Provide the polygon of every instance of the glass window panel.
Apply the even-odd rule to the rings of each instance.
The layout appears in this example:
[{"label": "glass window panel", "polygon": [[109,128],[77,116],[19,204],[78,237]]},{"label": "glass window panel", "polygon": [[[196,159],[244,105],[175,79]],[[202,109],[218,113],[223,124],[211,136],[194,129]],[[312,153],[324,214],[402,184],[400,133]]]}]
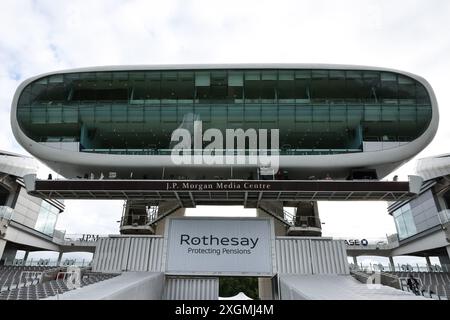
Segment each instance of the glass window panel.
[{"label": "glass window panel", "polygon": [[398,106],[384,105],[382,107],[382,121],[398,121],[399,115],[399,111]]},{"label": "glass window panel", "polygon": [[328,89],[329,89],[328,78],[323,77],[321,78],[317,76],[314,76],[314,71],[313,73],[313,78],[311,82],[310,92],[311,96],[311,99],[316,100],[325,100],[328,98],[329,94]]},{"label": "glass window panel", "polygon": [[310,98],[309,80],[301,79],[296,79],[295,82],[295,98],[301,100],[309,100]]},{"label": "glass window panel", "polygon": [[180,72],[178,81],[176,89],[176,94],[178,99],[181,100],[192,100],[194,97],[195,86],[194,79],[194,74],[191,72]]},{"label": "glass window panel", "polygon": [[279,80],[287,81],[290,80],[294,80],[294,71],[288,71],[283,70],[279,71]]},{"label": "glass window panel", "polygon": [[248,81],[257,81],[261,80],[261,75],[259,71],[246,71],[245,74],[245,80]]},{"label": "glass window panel", "polygon": [[31,99],[32,95],[31,90],[31,86],[28,86],[23,90],[19,100],[19,106],[29,106],[31,103]]},{"label": "glass window panel", "polygon": [[95,107],[95,120],[98,122],[111,122],[111,106],[109,105],[101,105]]},{"label": "glass window panel", "polygon": [[276,84],[276,81],[272,80],[263,80],[262,83],[261,94],[261,98],[264,100],[274,100],[276,96],[275,88]]},{"label": "glass window panel", "polygon": [[148,83],[147,83],[143,81],[138,81],[140,82],[134,82],[133,86],[133,90],[132,99],[133,100],[143,101],[147,99],[150,99],[150,92]]},{"label": "glass window panel", "polygon": [[312,122],[312,106],[308,105],[304,105],[306,106],[297,106],[296,109],[296,121],[299,122]]},{"label": "glass window panel", "polygon": [[243,98],[243,87],[241,86],[229,86],[228,89],[228,99],[232,100],[230,101],[240,102]]},{"label": "glass window panel", "polygon": [[331,78],[328,80],[327,97],[332,100],[337,100],[344,101],[346,97],[346,83],[345,78],[340,78],[334,77],[336,78]]},{"label": "glass window panel", "polygon": [[208,72],[196,72],[195,77],[195,86],[210,86],[210,73]]},{"label": "glass window panel", "polygon": [[63,106],[63,122],[66,123],[78,123],[78,108],[76,107]]},{"label": "glass window panel", "polygon": [[48,107],[47,109],[48,123],[61,123],[62,121],[62,108],[60,107]]},{"label": "glass window panel", "polygon": [[[127,105],[112,105],[111,113],[112,115],[112,121],[115,122],[126,122],[128,121],[127,116]],[[98,119],[95,120],[98,121]]]},{"label": "glass window panel", "polygon": [[365,71],[363,75],[364,81],[364,87],[365,101],[377,103],[379,98],[378,95],[378,90],[380,86],[380,77],[378,72],[371,72]]},{"label": "glass window panel", "polygon": [[153,124],[158,125],[160,122],[161,121],[160,116],[160,109],[162,109],[158,106],[146,106],[144,109],[145,121]]},{"label": "glass window panel", "polygon": [[247,104],[245,107],[245,121],[248,122],[259,122],[259,121],[261,117],[261,109],[260,105],[251,105]]},{"label": "glass window panel", "polygon": [[176,100],[177,98],[176,92],[177,80],[177,74],[174,72],[164,72],[162,73],[161,86],[161,99],[172,100]]},{"label": "glass window panel", "polygon": [[198,86],[200,87],[196,87],[196,99],[200,100],[198,101],[201,102],[209,102],[210,94],[210,87],[208,86]]},{"label": "glass window panel", "polygon": [[423,106],[417,106],[417,118],[418,122],[424,125],[425,125],[428,123],[432,116],[432,110],[431,106],[427,105]]},{"label": "glass window panel", "polygon": [[366,105],[365,108],[365,121],[380,121],[381,119],[381,106],[377,105]]},{"label": "glass window panel", "polygon": [[175,106],[163,106],[161,110],[161,116],[162,122],[176,122],[177,120],[177,107]]},{"label": "glass window panel", "polygon": [[68,96],[68,90],[66,86],[62,84],[52,84],[47,87],[47,93],[46,97],[47,101],[51,101],[60,102],[66,101]]},{"label": "glass window panel", "polygon": [[[259,81],[259,79],[256,79],[257,75],[249,74],[246,73],[245,78],[245,83],[244,81],[245,86],[244,89],[245,99],[254,100],[258,100],[261,96],[261,81]],[[259,78],[259,74],[258,77]]]},{"label": "glass window panel", "polygon": [[381,87],[379,91],[380,93],[379,92],[380,99],[397,99],[398,97],[398,92],[397,77],[395,74],[382,72],[380,75],[381,79]]},{"label": "glass window panel", "polygon": [[94,105],[88,106],[90,105],[81,105],[83,106],[79,107],[80,117],[81,122],[87,124],[93,124],[95,121],[95,107]]},{"label": "glass window panel", "polygon": [[231,122],[243,122],[244,118],[244,108],[241,104],[241,106],[232,106],[228,107],[228,121]]},{"label": "glass window panel", "polygon": [[400,115],[400,121],[416,121],[417,117],[417,110],[416,106],[401,106],[399,107]]},{"label": "glass window panel", "polygon": [[227,90],[228,92],[227,83],[227,76],[225,72],[215,72],[211,73],[211,88],[210,95],[211,99],[217,100],[221,100],[223,101],[227,96]]},{"label": "glass window panel", "polygon": [[210,121],[211,119],[211,107],[207,105],[205,106],[195,106],[195,114],[198,114],[200,118],[200,120],[206,121]]},{"label": "glass window panel", "polygon": [[44,80],[40,80],[32,85],[31,94],[31,103],[39,103],[43,101],[48,101],[47,96],[47,85],[46,81],[42,82]]},{"label": "glass window panel", "polygon": [[277,75],[276,71],[262,71],[261,78],[263,81],[266,80],[277,80]]},{"label": "glass window panel", "polygon": [[341,70],[330,70],[329,73],[329,79],[342,80],[346,81],[345,80],[345,71]]},{"label": "glass window panel", "polygon": [[416,86],[414,81],[410,78],[402,76],[398,76],[398,98],[401,99],[415,99],[416,97],[416,91],[415,93]]},{"label": "glass window panel", "polygon": [[291,80],[279,80],[278,83],[278,99],[279,99],[281,103],[284,100],[288,102],[294,102],[292,101],[296,98],[295,91],[295,81]]},{"label": "glass window panel", "polygon": [[278,116],[278,109],[276,105],[262,105],[261,108],[261,121],[264,122],[277,122]]},{"label": "glass window panel", "polygon": [[131,122],[143,122],[144,120],[144,107],[142,106],[130,106],[128,112],[128,120]]},{"label": "glass window panel", "polygon": [[355,127],[359,125],[362,121],[364,113],[364,107],[360,105],[348,105],[347,108],[347,121],[350,127]]},{"label": "glass window panel", "polygon": [[36,124],[42,124],[47,123],[47,108],[45,107],[38,107],[34,106],[36,107],[31,108],[31,123]]},{"label": "glass window panel", "polygon": [[228,75],[228,85],[231,86],[236,87],[243,86],[243,72],[235,72],[231,71]]},{"label": "glass window panel", "polygon": [[420,104],[429,104],[430,102],[430,100],[427,92],[424,86],[418,83],[416,85],[416,95],[417,103]]},{"label": "glass window panel", "polygon": [[313,121],[318,122],[329,122],[330,116],[329,106],[318,105],[314,105],[313,108]]},{"label": "glass window panel", "polygon": [[312,78],[315,79],[328,79],[328,70],[312,70]]},{"label": "glass window panel", "polygon": [[113,79],[122,80],[127,80],[128,78],[128,72],[122,71],[116,71],[112,73],[113,75]]},{"label": "glass window panel", "polygon": [[334,122],[332,121],[346,122],[347,118],[347,109],[346,105],[333,105],[331,106],[330,107],[330,121]]},{"label": "glass window panel", "polygon": [[295,71],[295,78],[298,79],[310,79],[311,77],[311,70],[297,70],[299,71]]},{"label": "glass window panel", "polygon": [[368,95],[366,91],[364,86],[364,82],[362,78],[362,72],[360,71],[347,71],[346,74],[346,91],[347,101],[356,101],[356,102],[364,100]]}]

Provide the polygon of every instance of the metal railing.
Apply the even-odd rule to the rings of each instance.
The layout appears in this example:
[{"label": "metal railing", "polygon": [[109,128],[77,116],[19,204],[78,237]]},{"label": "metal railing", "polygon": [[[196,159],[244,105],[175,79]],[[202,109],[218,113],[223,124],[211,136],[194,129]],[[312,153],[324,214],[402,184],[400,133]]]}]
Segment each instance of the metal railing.
[{"label": "metal railing", "polygon": [[446,273],[450,272],[450,265],[445,264],[437,265],[439,264],[432,265],[426,266],[428,265],[410,264],[375,264],[371,263],[367,265],[363,265],[362,263],[356,265],[350,262],[350,269],[359,271],[372,273],[375,272],[436,272],[440,273],[444,272]]},{"label": "metal railing", "polygon": [[313,227],[314,228],[321,228],[321,219],[316,216],[307,216],[297,215],[294,213],[289,212],[284,210],[283,212],[284,218],[284,220],[292,226],[292,227],[309,228]]},{"label": "metal railing", "polygon": [[91,266],[93,260],[79,259],[63,259],[58,265],[58,260],[46,259],[32,259],[32,258],[25,261],[24,259],[5,259],[4,264],[6,266],[24,266],[29,267],[33,266],[52,267],[68,266],[87,267]]}]

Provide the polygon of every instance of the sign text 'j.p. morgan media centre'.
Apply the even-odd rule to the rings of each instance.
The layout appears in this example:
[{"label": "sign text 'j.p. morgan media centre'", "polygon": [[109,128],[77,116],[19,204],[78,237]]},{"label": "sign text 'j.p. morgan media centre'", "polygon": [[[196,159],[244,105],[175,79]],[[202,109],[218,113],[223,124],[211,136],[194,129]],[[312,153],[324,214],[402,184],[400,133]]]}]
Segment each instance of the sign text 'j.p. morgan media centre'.
[{"label": "sign text 'j.p. morgan media centre'", "polygon": [[273,248],[274,235],[270,219],[220,218],[216,219],[194,218],[172,218],[169,223],[167,231],[167,256],[166,273],[171,274],[211,274],[234,275],[242,274],[257,275],[273,275]]}]

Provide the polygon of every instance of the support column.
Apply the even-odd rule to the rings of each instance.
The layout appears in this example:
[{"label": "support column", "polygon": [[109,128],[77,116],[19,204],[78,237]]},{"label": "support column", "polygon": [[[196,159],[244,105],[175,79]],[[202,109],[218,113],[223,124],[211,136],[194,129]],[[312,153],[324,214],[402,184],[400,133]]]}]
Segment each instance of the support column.
[{"label": "support column", "polygon": [[[260,204],[265,210],[269,211],[274,215],[276,215],[283,219],[284,219],[284,214],[283,203],[278,201],[265,201]],[[275,235],[278,236],[286,236],[287,234],[287,225],[281,221],[277,219],[273,219],[274,223]],[[256,209],[257,215],[257,217],[271,217],[271,215],[270,215],[263,210],[259,208]]]},{"label": "support column", "polygon": [[305,201],[298,203],[295,211],[294,222],[294,227],[289,231],[289,235],[300,236],[314,236],[320,237],[322,234],[322,230],[320,218],[319,219],[318,205],[317,201]]},{"label": "support column", "polygon": [[[165,226],[167,219],[168,218],[164,218],[162,219],[156,223],[155,229],[155,235],[164,235],[165,230]],[[176,212],[171,213],[168,217],[184,217],[186,209],[184,208],[180,208],[175,211]]]},{"label": "support column", "polygon": [[23,256],[24,266],[26,263],[29,255],[29,251],[25,251],[24,258]]},{"label": "support column", "polygon": [[358,256],[353,256],[353,263],[357,269],[358,266],[357,257]]},{"label": "support column", "polygon": [[273,297],[272,291],[273,293],[272,286],[272,279],[268,278],[258,278],[258,294],[260,299],[263,300],[271,300],[275,299]]},{"label": "support column", "polygon": [[6,244],[6,240],[0,239],[0,265],[3,265],[4,263],[3,255]]},{"label": "support column", "polygon": [[392,256],[389,256],[389,261],[390,267],[389,265],[390,271],[395,271],[395,267],[394,260]]},{"label": "support column", "polygon": [[60,266],[61,264],[63,253],[64,252],[59,252],[57,263],[57,266]]},{"label": "support column", "polygon": [[447,272],[450,272],[450,246],[448,246],[446,247],[447,255],[445,256],[439,256],[439,259],[442,269]]},{"label": "support column", "polygon": [[3,251],[3,255],[1,259],[2,261],[3,259],[4,263],[11,264],[13,264],[14,261],[17,253],[17,250],[15,249],[10,249],[5,246],[5,247]]},{"label": "support column", "polygon": [[430,259],[430,258],[431,257],[427,256],[425,257],[428,270],[431,270],[432,266]]}]

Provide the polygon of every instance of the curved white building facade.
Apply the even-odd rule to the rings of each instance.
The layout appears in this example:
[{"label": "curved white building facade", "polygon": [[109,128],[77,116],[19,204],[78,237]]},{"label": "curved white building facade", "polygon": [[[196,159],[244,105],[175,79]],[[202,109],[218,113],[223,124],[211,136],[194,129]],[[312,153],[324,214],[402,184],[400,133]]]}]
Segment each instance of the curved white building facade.
[{"label": "curved white building facade", "polygon": [[[52,72],[31,78],[23,82],[17,90],[12,104],[11,123],[15,137],[25,149],[60,174],[69,178],[104,175],[122,178],[153,179],[184,177],[195,179],[214,178],[253,178],[258,174],[259,164],[218,163],[206,164],[200,161],[181,165],[174,162],[171,153],[173,146],[172,133],[179,127],[192,133],[196,122],[201,121],[203,134],[210,129],[218,129],[225,138],[227,129],[257,130],[266,129],[269,136],[277,129],[279,134],[278,146],[274,149],[269,138],[266,148],[274,154],[279,154],[279,167],[287,179],[322,178],[326,174],[334,178],[348,178],[355,169],[362,172],[362,176],[382,178],[413,157],[428,145],[436,133],[439,119],[437,101],[430,84],[424,78],[405,72],[382,68],[358,66],[302,64],[257,64],[238,65],[179,65],[99,67]],[[247,145],[240,151],[247,156],[255,149]],[[225,155],[226,143],[214,152]],[[204,148],[207,141],[201,141],[193,149]],[[256,152],[266,149],[258,145]],[[194,160],[198,153],[196,149],[192,154]]]}]

